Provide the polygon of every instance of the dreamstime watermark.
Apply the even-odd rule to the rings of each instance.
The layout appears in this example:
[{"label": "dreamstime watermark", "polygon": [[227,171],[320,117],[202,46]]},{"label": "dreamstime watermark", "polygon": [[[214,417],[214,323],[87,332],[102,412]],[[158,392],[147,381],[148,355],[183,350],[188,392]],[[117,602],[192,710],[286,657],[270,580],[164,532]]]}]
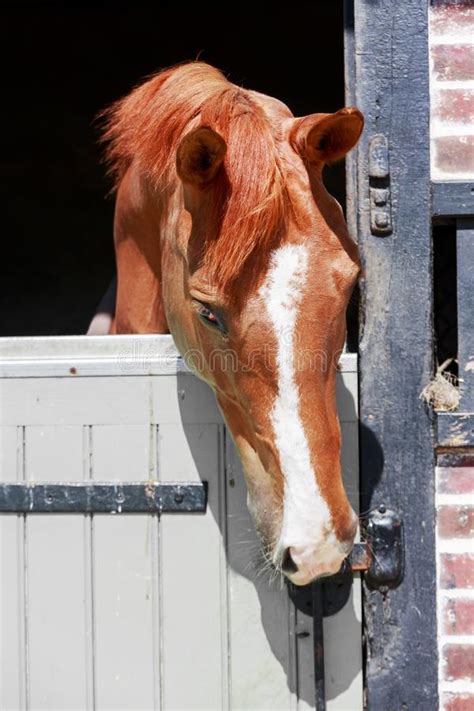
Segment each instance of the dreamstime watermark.
[{"label": "dreamstime watermark", "polygon": [[297,373],[326,373],[331,369],[338,369],[338,364],[342,353],[342,349],[332,353],[316,348],[299,348],[292,345],[292,349],[278,348],[268,345],[251,349],[244,349],[240,352],[231,347],[220,347],[212,349],[207,353],[197,348],[188,349],[182,356],[170,349],[164,352],[160,344],[144,344],[137,342],[121,352],[118,357],[119,370],[125,375],[152,374],[171,375],[188,370],[199,375],[219,372],[238,373],[275,373],[287,366]]}]

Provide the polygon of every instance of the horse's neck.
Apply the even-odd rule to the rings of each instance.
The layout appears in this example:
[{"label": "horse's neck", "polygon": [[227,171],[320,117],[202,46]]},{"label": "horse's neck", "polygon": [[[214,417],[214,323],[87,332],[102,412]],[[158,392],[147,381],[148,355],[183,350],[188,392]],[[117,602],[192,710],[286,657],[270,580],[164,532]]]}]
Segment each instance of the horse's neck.
[{"label": "horse's neck", "polygon": [[116,309],[113,329],[115,333],[167,333],[168,329],[162,301],[161,280],[161,239],[160,235],[164,206],[159,204],[159,200],[153,200],[152,192],[146,183],[132,166],[124,176],[118,189],[115,212],[114,234],[118,282]]}]

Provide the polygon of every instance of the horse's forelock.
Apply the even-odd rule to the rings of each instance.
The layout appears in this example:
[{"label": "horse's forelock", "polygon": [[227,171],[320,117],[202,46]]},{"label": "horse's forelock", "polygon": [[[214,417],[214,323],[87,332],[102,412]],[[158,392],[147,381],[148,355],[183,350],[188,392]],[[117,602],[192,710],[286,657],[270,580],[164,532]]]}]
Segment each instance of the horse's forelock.
[{"label": "horse's forelock", "polygon": [[[282,232],[286,221],[287,211],[286,187],[277,147],[270,123],[263,110],[246,91],[234,87],[219,97],[215,97],[203,110],[202,118],[204,123],[209,115],[211,125],[216,121],[216,130],[222,134],[227,144],[227,151],[224,163],[224,170],[218,178],[224,185],[223,190],[216,189],[217,209],[222,209],[222,217],[217,235],[209,240],[204,253],[204,264],[214,280],[223,286],[231,282],[241,271],[248,258],[257,248],[261,254],[268,254]],[[222,192],[228,192],[223,201]]]},{"label": "horse's forelock", "polygon": [[117,184],[132,161],[136,160],[157,187],[170,186],[177,179],[175,165],[178,144],[187,131],[199,124],[210,126],[226,140],[227,150],[223,168],[213,189],[215,229],[206,234],[202,252],[203,264],[211,277],[221,288],[233,281],[251,254],[258,250],[260,254],[267,254],[283,230],[289,207],[280,159],[270,121],[251,93],[232,84],[216,69],[202,62],[194,62],[163,71],[137,88],[131,93],[104,112],[105,126],[103,136],[108,145],[106,157]]}]

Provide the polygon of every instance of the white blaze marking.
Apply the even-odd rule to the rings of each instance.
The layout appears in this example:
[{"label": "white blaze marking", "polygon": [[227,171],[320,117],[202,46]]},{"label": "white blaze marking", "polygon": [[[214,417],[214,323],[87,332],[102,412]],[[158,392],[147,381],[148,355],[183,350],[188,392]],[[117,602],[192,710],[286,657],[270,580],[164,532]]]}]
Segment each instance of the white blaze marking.
[{"label": "white blaze marking", "polygon": [[278,393],[271,414],[271,419],[285,483],[284,494],[284,511],[280,542],[282,546],[303,546],[311,544],[323,543],[324,530],[329,528],[330,514],[327,504],[322,497],[313,472],[309,447],[301,417],[299,405],[299,392],[295,377],[295,331],[301,299],[307,276],[308,256],[306,248],[301,245],[286,245],[273,252],[268,273],[259,293],[263,300],[274,331],[277,343],[277,353]]}]

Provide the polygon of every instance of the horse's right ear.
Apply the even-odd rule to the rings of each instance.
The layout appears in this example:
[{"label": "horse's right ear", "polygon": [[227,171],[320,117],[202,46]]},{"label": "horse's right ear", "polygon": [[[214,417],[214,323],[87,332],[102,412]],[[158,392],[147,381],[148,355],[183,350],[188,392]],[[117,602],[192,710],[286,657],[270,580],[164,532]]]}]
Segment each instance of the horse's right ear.
[{"label": "horse's right ear", "polygon": [[209,127],[203,126],[188,133],[182,140],[178,147],[176,160],[177,172],[182,181],[200,188],[206,187],[215,177],[224,159],[227,147],[223,138]]},{"label": "horse's right ear", "polygon": [[364,124],[364,117],[358,109],[352,107],[343,109],[331,114],[315,114],[302,118],[295,119],[294,127],[289,138],[293,145],[303,158],[314,164],[329,163],[340,159],[355,146],[360,137]]}]

